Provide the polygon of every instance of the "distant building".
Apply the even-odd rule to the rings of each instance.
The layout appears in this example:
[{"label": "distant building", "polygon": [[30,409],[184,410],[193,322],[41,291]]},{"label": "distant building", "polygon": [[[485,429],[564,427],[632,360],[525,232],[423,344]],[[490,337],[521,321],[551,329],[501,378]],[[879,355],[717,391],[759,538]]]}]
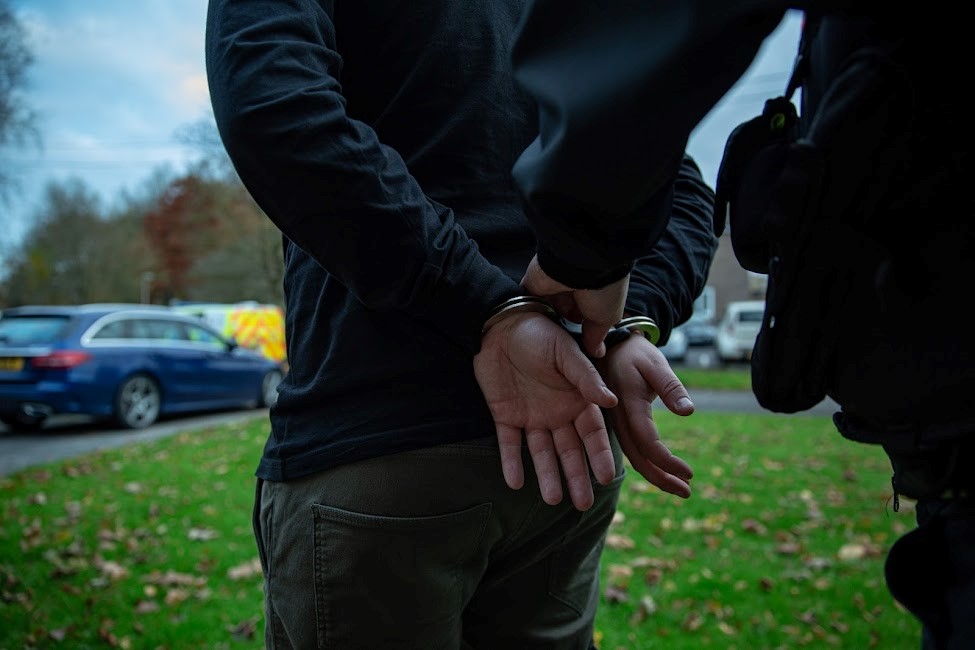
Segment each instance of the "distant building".
[{"label": "distant building", "polygon": [[720,318],[729,302],[735,301],[764,299],[767,283],[767,276],[748,271],[742,268],[734,254],[729,231],[726,229],[724,234],[720,237],[719,246],[711,267],[707,284],[714,288],[714,310],[715,318]]}]

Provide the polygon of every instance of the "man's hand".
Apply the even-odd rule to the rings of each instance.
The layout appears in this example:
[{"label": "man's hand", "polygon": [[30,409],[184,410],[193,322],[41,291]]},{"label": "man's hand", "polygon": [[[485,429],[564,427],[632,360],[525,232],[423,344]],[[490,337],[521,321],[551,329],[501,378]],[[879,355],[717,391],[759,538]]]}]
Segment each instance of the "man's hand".
[{"label": "man's hand", "polygon": [[612,347],[604,358],[598,362],[599,369],[607,384],[619,397],[619,406],[609,411],[609,417],[617,436],[622,450],[632,465],[647,481],[666,492],[685,498],[691,495],[689,483],[693,473],[689,465],[671,452],[662,441],[652,416],[651,405],[657,395],[672,413],[685,416],[693,413],[694,407],[685,388],[672,370],[664,355],[641,334],[632,334],[629,339]]},{"label": "man's hand", "polygon": [[565,475],[571,500],[578,510],[587,510],[594,501],[589,469],[601,484],[608,484],[617,474],[605,422],[599,409],[616,407],[617,400],[571,336],[544,314],[522,313],[509,316],[489,329],[482,339],[481,350],[474,358],[474,372],[495,422],[505,482],[517,490],[525,483],[522,461],[522,431],[525,432],[543,500],[552,506],[562,500],[560,465]]},{"label": "man's hand", "polygon": [[622,318],[629,282],[629,275],[599,290],[581,289],[573,289],[553,279],[542,270],[535,255],[531,261],[521,283],[530,294],[546,298],[562,316],[582,325],[582,343],[585,351],[595,358],[602,358],[606,352],[604,340],[610,329]]}]

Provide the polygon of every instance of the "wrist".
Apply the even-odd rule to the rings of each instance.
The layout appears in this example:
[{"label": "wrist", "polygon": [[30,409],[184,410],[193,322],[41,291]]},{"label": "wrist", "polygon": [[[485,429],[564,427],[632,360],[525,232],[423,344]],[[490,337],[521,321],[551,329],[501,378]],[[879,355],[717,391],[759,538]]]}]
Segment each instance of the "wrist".
[{"label": "wrist", "polygon": [[646,316],[630,316],[622,319],[615,325],[614,329],[640,333],[652,344],[656,345],[660,338],[660,331],[659,327],[654,320]]},{"label": "wrist", "polygon": [[558,320],[558,315],[554,307],[544,299],[534,296],[522,295],[513,297],[496,306],[488,316],[483,325],[481,332],[482,336],[487,333],[489,329],[513,315],[525,313],[540,313],[554,320]]},{"label": "wrist", "polygon": [[626,277],[632,270],[635,264],[633,260],[623,261],[606,268],[590,268],[567,262],[539,244],[537,249],[536,258],[540,269],[551,279],[573,289],[592,290],[602,289]]}]

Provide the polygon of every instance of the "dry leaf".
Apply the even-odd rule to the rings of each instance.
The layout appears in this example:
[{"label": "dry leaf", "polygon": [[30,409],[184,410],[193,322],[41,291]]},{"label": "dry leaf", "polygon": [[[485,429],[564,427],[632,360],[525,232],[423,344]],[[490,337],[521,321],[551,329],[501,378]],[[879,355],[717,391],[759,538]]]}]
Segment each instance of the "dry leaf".
[{"label": "dry leaf", "polygon": [[633,549],[635,546],[635,542],[629,537],[621,535],[608,535],[606,541],[606,545],[611,548],[619,550],[624,550]]},{"label": "dry leaf", "polygon": [[192,541],[207,541],[219,537],[219,533],[215,530],[204,528],[190,528],[188,532],[188,538]]},{"label": "dry leaf", "polygon": [[259,558],[254,558],[249,562],[230,568],[227,572],[228,579],[236,581],[255,577],[262,574],[262,570]]}]

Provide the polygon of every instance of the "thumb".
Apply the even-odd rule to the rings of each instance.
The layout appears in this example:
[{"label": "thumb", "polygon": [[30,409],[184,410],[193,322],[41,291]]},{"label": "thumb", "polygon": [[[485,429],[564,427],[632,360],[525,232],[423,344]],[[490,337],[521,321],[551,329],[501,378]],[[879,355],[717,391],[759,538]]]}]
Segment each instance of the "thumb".
[{"label": "thumb", "polygon": [[659,398],[669,410],[675,414],[685,416],[690,415],[694,412],[695,408],[687,390],[675,375],[672,380],[667,383],[665,390],[658,392]]},{"label": "thumb", "polygon": [[584,320],[582,323],[582,343],[585,350],[589,355],[595,358],[603,358],[606,353],[605,339],[608,333],[613,326],[603,324],[590,320]]},{"label": "thumb", "polygon": [[581,394],[586,400],[603,408],[614,408],[618,402],[618,398],[607,386],[599,373],[572,338],[566,335],[567,343],[560,341],[560,353],[556,355],[556,366],[558,370]]}]

